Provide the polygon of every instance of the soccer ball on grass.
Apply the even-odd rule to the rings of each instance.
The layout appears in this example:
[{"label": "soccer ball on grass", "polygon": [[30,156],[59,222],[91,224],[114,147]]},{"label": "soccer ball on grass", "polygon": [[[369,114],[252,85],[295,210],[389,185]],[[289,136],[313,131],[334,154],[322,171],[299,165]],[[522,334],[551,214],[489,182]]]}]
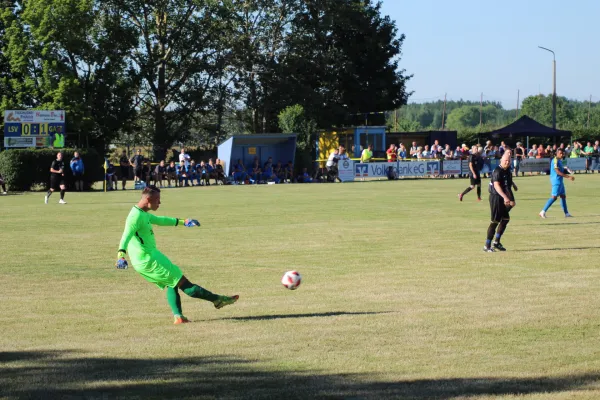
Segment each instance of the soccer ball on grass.
[{"label": "soccer ball on grass", "polygon": [[302,279],[301,275],[296,271],[287,271],[283,276],[281,280],[281,282],[286,289],[294,290],[298,288],[301,283]]}]

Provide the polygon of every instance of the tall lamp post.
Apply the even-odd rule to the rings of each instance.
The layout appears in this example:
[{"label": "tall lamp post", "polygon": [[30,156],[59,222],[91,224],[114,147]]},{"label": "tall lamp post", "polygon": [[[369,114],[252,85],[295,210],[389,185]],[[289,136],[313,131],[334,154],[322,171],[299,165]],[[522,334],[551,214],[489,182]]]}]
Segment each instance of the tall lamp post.
[{"label": "tall lamp post", "polygon": [[538,46],[539,48],[547,51],[552,53],[553,55],[553,87],[552,108],[552,128],[556,130],[556,74],[556,64],[555,55],[554,51],[551,50],[547,48],[540,46]]}]

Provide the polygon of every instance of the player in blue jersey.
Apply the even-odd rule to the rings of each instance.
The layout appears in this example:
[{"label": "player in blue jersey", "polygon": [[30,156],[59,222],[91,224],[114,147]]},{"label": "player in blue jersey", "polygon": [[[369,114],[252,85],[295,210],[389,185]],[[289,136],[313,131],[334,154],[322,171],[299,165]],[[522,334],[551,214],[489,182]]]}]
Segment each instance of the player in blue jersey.
[{"label": "player in blue jersey", "polygon": [[546,218],[546,213],[559,196],[560,197],[565,217],[572,217],[567,208],[566,193],[563,181],[564,177],[574,182],[574,177],[568,174],[569,170],[564,166],[562,161],[564,157],[564,150],[560,148],[556,152],[556,156],[551,160],[550,171],[550,178],[552,186],[551,198],[547,202],[544,208],[539,214],[541,218]]}]

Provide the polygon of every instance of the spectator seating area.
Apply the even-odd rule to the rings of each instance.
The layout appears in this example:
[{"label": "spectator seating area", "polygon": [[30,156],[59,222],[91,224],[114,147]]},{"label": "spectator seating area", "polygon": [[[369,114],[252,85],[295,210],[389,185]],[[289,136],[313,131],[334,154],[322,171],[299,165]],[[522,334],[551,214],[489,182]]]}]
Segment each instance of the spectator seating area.
[{"label": "spectator seating area", "polygon": [[[264,159],[254,156],[250,163],[246,163],[240,158],[234,161],[229,174],[225,173],[225,167],[220,159],[197,162],[184,156],[179,163],[172,161],[168,164],[163,161],[153,163],[144,158],[141,175],[138,180],[161,187],[185,187],[219,185],[268,184],[295,183],[324,183],[337,181],[337,164],[340,151],[336,150],[329,159],[331,165],[316,165],[312,171],[307,168],[297,171],[292,160],[284,163],[280,160],[275,161],[271,156]],[[519,142],[514,149],[503,141],[497,145],[488,140],[484,145],[477,144],[471,147],[464,144],[453,149],[448,145],[440,145],[437,140],[430,145],[419,145],[414,142],[407,146],[402,143],[397,145],[392,144],[386,152],[387,158],[378,160],[396,161],[451,160],[466,160],[476,147],[484,159],[484,163],[491,172],[493,159],[500,159],[507,149],[513,149],[513,159],[551,159],[558,148],[564,149],[567,158],[585,158],[585,173],[600,171],[600,146],[599,141],[583,143],[575,142],[571,145],[563,143],[550,145],[542,144],[533,144],[527,149]],[[116,189],[118,182],[122,177],[114,166],[109,162],[106,177],[108,190]],[[466,177],[466,174],[446,175],[442,173],[436,178],[447,178]],[[353,160],[360,162],[376,161],[377,159],[366,160],[362,158]],[[513,169],[514,173],[518,174],[518,169]],[[361,145],[360,152],[364,150]]]}]

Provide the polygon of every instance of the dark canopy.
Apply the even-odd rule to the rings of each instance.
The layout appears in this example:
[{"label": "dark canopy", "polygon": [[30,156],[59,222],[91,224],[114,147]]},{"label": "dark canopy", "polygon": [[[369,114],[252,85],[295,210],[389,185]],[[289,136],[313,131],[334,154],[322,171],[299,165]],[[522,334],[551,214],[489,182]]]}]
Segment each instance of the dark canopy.
[{"label": "dark canopy", "polygon": [[569,131],[555,129],[546,126],[525,115],[514,122],[502,128],[489,132],[480,134],[479,137],[485,137],[499,139],[522,137],[570,137],[572,133]]}]

